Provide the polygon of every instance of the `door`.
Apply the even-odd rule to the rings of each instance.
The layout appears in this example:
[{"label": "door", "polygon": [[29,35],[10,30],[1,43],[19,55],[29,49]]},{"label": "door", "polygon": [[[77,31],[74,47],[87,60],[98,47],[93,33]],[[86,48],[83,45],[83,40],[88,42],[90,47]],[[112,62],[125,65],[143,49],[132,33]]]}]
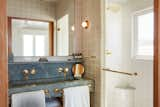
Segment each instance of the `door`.
[{"label": "door", "polygon": [[154,30],[153,26],[154,18],[153,6],[154,0],[147,0],[147,2],[142,1],[138,0],[104,0],[105,4],[104,15],[104,38],[103,36],[104,42],[103,51],[104,57],[101,59],[104,59],[102,72],[103,78],[103,82],[104,86],[103,90],[105,94],[104,101],[105,102],[104,107],[153,107],[153,79],[154,81],[153,74],[153,46]]},{"label": "door", "polygon": [[8,68],[7,64],[8,66],[7,60],[8,62],[7,49],[7,38],[6,27],[7,29],[6,25],[7,21],[6,12],[6,0],[0,0],[0,107],[8,107],[8,77],[7,79],[8,73]]},{"label": "door", "polygon": [[57,49],[56,47],[57,51],[57,55],[60,56],[68,56],[69,54],[69,15],[68,14],[64,16],[57,21],[57,29],[58,27],[57,32]]}]

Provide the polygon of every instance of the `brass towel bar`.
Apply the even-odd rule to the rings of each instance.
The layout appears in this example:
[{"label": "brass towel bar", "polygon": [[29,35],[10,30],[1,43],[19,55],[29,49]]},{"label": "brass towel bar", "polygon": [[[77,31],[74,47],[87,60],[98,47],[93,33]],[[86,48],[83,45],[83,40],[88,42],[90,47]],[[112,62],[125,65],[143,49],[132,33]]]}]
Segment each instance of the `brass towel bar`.
[{"label": "brass towel bar", "polygon": [[[64,93],[63,89],[60,89],[56,88],[52,91],[55,93]],[[89,89],[91,87],[93,86],[90,84],[88,84]]]},{"label": "brass towel bar", "polygon": [[102,70],[104,71],[116,73],[127,75],[132,76],[137,76],[139,74],[135,72],[135,73],[124,72],[115,70],[112,70],[108,68],[103,68]]},{"label": "brass towel bar", "polygon": [[[64,93],[63,89],[62,89],[57,88],[53,89],[53,92],[56,94],[60,93],[63,94]],[[45,95],[49,96],[50,94],[50,93],[48,89],[44,89],[43,92],[44,90]],[[88,84],[89,89],[91,87],[93,86],[90,84]]]}]

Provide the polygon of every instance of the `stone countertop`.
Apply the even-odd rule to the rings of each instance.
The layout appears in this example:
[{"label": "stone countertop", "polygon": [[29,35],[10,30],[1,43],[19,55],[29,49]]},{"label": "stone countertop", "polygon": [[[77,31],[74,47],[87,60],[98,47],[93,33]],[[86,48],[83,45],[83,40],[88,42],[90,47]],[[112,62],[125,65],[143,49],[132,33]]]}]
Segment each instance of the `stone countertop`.
[{"label": "stone countertop", "polygon": [[9,96],[11,96],[13,94],[25,92],[40,90],[48,90],[49,92],[50,93],[46,95],[46,98],[55,97],[61,97],[62,95],[62,93],[56,93],[55,94],[54,89],[58,89],[63,90],[64,88],[73,87],[79,86],[88,85],[90,89],[90,92],[94,92],[95,88],[93,87],[95,87],[95,83],[94,80],[88,79],[80,79],[82,80],[77,80],[63,81],[55,82],[51,83],[53,82],[48,83],[36,84],[27,85],[23,85],[12,87],[9,88]]}]

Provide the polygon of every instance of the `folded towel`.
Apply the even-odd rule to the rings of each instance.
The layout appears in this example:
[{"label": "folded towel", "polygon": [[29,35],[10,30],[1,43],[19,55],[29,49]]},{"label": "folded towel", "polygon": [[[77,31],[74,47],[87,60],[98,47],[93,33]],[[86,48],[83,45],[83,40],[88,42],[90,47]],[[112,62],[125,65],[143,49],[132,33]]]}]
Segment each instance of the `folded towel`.
[{"label": "folded towel", "polygon": [[43,90],[39,91],[31,92],[27,92],[15,94],[12,95],[12,100],[11,98],[12,102],[12,107],[45,107],[45,94]]},{"label": "folded towel", "polygon": [[90,102],[89,87],[87,86],[78,86],[80,87],[76,87],[66,88],[64,90],[64,107],[90,107]]}]

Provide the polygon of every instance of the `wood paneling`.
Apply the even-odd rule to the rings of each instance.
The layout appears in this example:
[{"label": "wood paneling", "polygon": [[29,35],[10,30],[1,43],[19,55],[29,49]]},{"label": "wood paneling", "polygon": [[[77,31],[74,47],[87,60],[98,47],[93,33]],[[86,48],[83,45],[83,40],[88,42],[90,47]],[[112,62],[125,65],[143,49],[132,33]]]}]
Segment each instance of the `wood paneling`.
[{"label": "wood paneling", "polygon": [[8,107],[8,57],[7,48],[8,50],[7,45],[7,35],[6,31],[7,33],[6,29],[7,23],[6,8],[6,0],[0,0],[0,107]]}]

